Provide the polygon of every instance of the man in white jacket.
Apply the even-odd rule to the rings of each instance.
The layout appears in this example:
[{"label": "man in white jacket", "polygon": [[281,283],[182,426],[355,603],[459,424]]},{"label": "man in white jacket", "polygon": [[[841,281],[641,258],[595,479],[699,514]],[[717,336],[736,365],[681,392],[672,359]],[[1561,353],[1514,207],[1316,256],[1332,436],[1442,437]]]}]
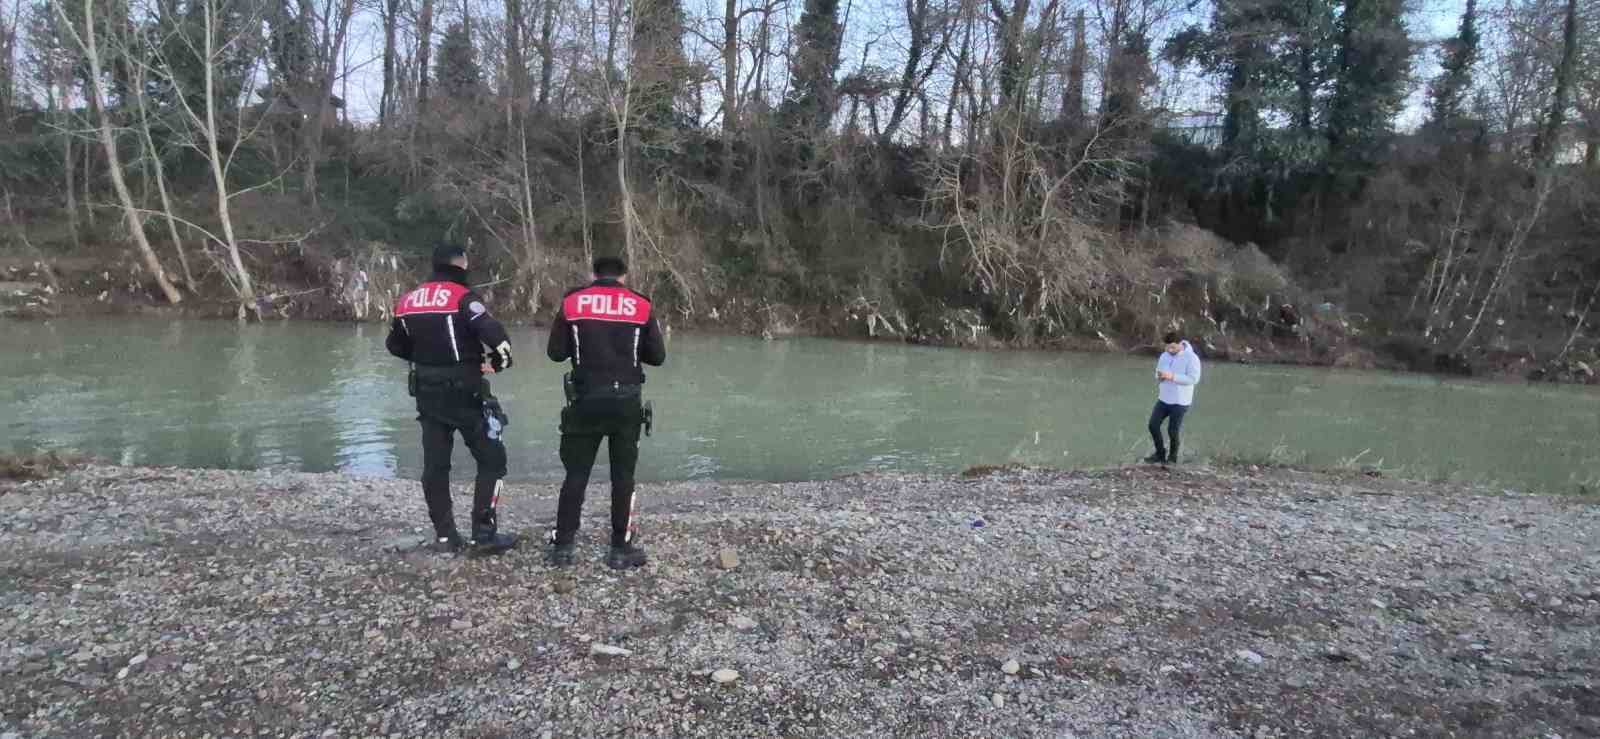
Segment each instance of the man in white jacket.
[{"label": "man in white jacket", "polygon": [[[1159,395],[1148,424],[1155,450],[1145,461],[1154,464],[1173,464],[1178,463],[1181,425],[1193,401],[1194,389],[1201,379],[1201,360],[1187,341],[1183,340],[1177,332],[1168,332],[1163,338],[1164,348],[1156,367]],[[1163,421],[1167,421],[1170,446],[1164,441],[1161,428]]]}]

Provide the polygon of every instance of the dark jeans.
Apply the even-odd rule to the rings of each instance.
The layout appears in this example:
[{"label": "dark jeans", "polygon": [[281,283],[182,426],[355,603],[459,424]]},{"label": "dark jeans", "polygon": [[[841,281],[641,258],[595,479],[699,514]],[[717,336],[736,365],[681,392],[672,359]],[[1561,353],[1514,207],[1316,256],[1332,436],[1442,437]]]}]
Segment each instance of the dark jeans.
[{"label": "dark jeans", "polygon": [[481,392],[457,389],[435,391],[423,390],[417,393],[418,420],[422,429],[423,462],[422,487],[436,535],[443,536],[455,529],[449,485],[454,434],[459,433],[477,465],[474,497],[472,526],[474,539],[493,535],[497,528],[496,511],[501,484],[507,470],[507,454],[499,433],[499,424],[491,424]]},{"label": "dark jeans", "polygon": [[[1174,459],[1178,456],[1180,441],[1180,432],[1184,418],[1190,406],[1168,404],[1158,401],[1155,405],[1148,423],[1148,428],[1154,444],[1156,456]],[[1168,433],[1170,437],[1170,456],[1162,435],[1161,428],[1163,420],[1168,421]]]},{"label": "dark jeans", "polygon": [[635,385],[617,392],[608,390],[588,395],[562,410],[560,454],[566,473],[560,492],[554,540],[559,544],[572,543],[579,528],[582,508],[590,475],[602,440],[608,441],[611,484],[611,545],[619,546],[632,540],[635,476],[644,411],[638,389]]}]

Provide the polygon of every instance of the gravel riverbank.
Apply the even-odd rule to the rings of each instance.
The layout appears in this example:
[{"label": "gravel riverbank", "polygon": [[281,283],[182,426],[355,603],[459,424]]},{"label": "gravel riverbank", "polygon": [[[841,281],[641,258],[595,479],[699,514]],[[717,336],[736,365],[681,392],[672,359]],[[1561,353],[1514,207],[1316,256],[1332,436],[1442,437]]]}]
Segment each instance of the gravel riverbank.
[{"label": "gravel riverbank", "polygon": [[[1600,508],[1592,500],[1473,492],[1372,478],[1247,469],[1125,469],[1083,473],[1001,472],[980,478],[864,477],[800,484],[647,484],[640,510],[651,566],[622,576],[603,568],[604,485],[591,490],[579,566],[567,576],[545,568],[536,541],[503,558],[475,559],[419,550],[425,516],[416,483],[329,475],[93,467],[30,483],[0,482],[0,736],[463,736],[1252,736],[1600,736]],[[509,485],[503,508],[507,529],[535,537],[554,509],[552,485]],[[470,503],[458,484],[458,518]]]}]

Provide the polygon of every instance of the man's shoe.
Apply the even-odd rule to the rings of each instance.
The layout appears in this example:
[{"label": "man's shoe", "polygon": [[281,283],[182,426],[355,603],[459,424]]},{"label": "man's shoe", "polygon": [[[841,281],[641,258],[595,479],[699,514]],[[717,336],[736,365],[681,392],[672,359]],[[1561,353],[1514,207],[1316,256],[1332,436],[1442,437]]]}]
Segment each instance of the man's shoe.
[{"label": "man's shoe", "polygon": [[1174,453],[1169,454],[1165,462],[1166,464],[1173,465],[1179,464],[1179,458],[1177,452],[1172,452]]},{"label": "man's shoe", "polygon": [[518,542],[516,535],[493,533],[495,534],[475,535],[470,545],[470,552],[477,556],[489,556],[501,554],[515,548]]},{"label": "man's shoe", "polygon": [[1156,453],[1158,454],[1153,454],[1143,460],[1146,464],[1164,464],[1167,462],[1167,458],[1164,454]]},{"label": "man's shoe", "polygon": [[607,557],[607,566],[612,569],[628,569],[642,567],[649,561],[644,549],[633,544],[628,543],[618,546],[612,546]]},{"label": "man's shoe", "polygon": [[575,563],[575,543],[570,542],[566,543],[551,543],[546,552],[546,562],[548,566],[560,568],[572,567]]},{"label": "man's shoe", "polygon": [[430,550],[437,553],[451,554],[460,552],[467,544],[457,531],[451,530],[442,535],[436,536],[434,540],[427,545]]}]

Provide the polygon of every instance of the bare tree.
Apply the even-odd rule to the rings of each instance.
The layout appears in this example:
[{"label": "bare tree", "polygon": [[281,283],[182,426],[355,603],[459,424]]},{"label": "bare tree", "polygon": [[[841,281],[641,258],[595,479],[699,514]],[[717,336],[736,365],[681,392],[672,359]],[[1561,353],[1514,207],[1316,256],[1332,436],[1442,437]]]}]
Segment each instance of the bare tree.
[{"label": "bare tree", "polygon": [[18,82],[17,41],[19,37],[22,14],[22,0],[15,0],[10,18],[6,17],[3,4],[0,4],[0,131],[9,126],[16,104]]},{"label": "bare tree", "polygon": [[384,35],[382,88],[379,105],[379,124],[382,129],[391,125],[395,116],[396,100],[396,85],[399,72],[398,34],[401,5],[401,0],[383,0],[380,8]]},{"label": "bare tree", "polygon": [[1532,145],[1532,152],[1540,167],[1547,168],[1554,159],[1556,150],[1560,144],[1561,131],[1572,99],[1579,45],[1578,0],[1567,0],[1566,6],[1561,56],[1555,71],[1551,106]]},{"label": "bare tree", "polygon": [[91,113],[97,117],[97,132],[106,156],[109,175],[122,208],[126,225],[146,268],[169,303],[177,304],[182,302],[182,296],[167,278],[166,273],[144,233],[142,217],[125,182],[123,170],[113,131],[113,123],[105,107],[104,86],[99,42],[97,38],[94,0],[83,0],[84,26],[80,33],[61,6],[55,8],[63,27],[78,46],[89,66],[89,82],[87,86],[87,96]]},{"label": "bare tree", "polygon": [[422,0],[421,10],[417,26],[417,49],[416,53],[417,75],[417,108],[415,115],[419,118],[426,115],[429,107],[429,81],[431,73],[430,63],[431,41],[433,30],[434,8],[434,0]]},{"label": "bare tree", "polygon": [[152,131],[153,123],[149,115],[145,82],[147,65],[135,63],[133,67],[133,78],[132,93],[138,110],[139,122],[137,129],[141,136],[142,144],[154,175],[169,236],[183,273],[186,287],[192,292],[196,289],[195,279],[177,227],[178,223],[168,189],[162,153],[157,148]]},{"label": "bare tree", "polygon": [[882,142],[887,143],[893,140],[909,112],[911,103],[921,96],[926,83],[945,53],[951,38],[948,7],[935,10],[928,0],[904,0],[908,39],[907,55],[889,117],[880,136]]}]

